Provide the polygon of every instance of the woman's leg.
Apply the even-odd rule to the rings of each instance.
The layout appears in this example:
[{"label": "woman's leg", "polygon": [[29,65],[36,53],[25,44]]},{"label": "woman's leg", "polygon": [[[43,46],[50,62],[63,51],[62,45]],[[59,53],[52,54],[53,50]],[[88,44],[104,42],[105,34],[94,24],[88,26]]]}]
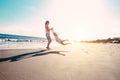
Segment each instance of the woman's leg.
[{"label": "woman's leg", "polygon": [[47,47],[45,48],[50,49],[49,47],[51,42],[51,38],[49,37],[47,37],[48,43],[47,42]]}]

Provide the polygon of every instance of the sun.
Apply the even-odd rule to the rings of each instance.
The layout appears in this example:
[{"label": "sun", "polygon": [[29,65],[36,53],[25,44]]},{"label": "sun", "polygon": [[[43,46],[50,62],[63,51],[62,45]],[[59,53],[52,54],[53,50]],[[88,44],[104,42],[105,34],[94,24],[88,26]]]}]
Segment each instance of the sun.
[{"label": "sun", "polygon": [[68,36],[70,40],[75,41],[81,41],[86,39],[84,38],[86,38],[84,34],[82,34],[79,32],[80,33],[76,33],[69,35],[71,36]]}]

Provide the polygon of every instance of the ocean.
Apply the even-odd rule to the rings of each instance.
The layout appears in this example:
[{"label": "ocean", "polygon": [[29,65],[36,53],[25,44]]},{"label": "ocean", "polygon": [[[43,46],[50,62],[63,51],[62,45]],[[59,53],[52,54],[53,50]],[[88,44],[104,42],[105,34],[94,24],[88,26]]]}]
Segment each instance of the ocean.
[{"label": "ocean", "polygon": [[45,43],[46,42],[0,42],[0,50],[7,49],[31,49],[44,48],[46,46]]},{"label": "ocean", "polygon": [[36,48],[34,49],[38,48],[42,48],[47,45],[44,44],[46,43],[46,39],[45,38],[37,37],[27,36],[15,35],[11,34],[13,35],[9,34],[0,34],[0,50],[3,49],[32,49]]}]

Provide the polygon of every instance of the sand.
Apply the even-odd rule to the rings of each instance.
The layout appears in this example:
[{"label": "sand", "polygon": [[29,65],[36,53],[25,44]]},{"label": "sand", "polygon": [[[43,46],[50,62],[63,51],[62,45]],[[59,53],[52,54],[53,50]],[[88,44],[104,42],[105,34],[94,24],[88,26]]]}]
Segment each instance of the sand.
[{"label": "sand", "polygon": [[0,80],[120,80],[120,53],[119,55],[120,49],[120,45],[118,44],[97,44],[87,43],[89,44],[83,43],[73,43],[75,44],[65,45],[66,46],[59,45],[52,47],[52,49],[51,50],[41,49],[16,49],[4,50],[0,50]]}]

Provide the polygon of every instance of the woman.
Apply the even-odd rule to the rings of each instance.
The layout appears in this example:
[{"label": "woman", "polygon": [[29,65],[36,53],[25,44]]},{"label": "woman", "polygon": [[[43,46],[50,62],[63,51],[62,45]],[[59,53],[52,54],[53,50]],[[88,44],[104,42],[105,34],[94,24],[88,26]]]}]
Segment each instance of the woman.
[{"label": "woman", "polygon": [[47,47],[48,50],[51,48],[49,47],[52,40],[51,41],[50,32],[51,29],[49,27],[49,23],[51,23],[47,20],[45,23],[45,25],[46,37],[48,41],[46,49]]}]

